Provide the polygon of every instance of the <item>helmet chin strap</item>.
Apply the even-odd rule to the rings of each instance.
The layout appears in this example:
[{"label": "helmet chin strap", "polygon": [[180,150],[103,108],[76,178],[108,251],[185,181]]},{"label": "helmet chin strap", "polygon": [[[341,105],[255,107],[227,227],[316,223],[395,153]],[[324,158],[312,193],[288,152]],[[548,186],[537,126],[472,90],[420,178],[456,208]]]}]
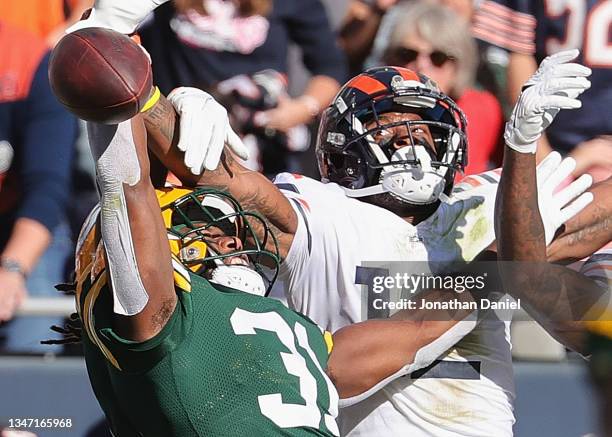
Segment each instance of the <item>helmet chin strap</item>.
[{"label": "helmet chin strap", "polygon": [[[214,259],[216,266],[212,272],[210,282],[255,295],[264,296],[266,291],[266,287],[263,278],[252,268],[242,265],[225,265],[221,259]],[[209,249],[210,254],[215,255],[213,251]]]},{"label": "helmet chin strap", "polygon": [[391,161],[417,160],[420,164],[400,164],[384,166],[380,176],[380,183],[374,186],[357,189],[343,188],[348,197],[361,197],[384,193],[389,193],[401,200],[418,205],[427,205],[442,199],[447,199],[443,192],[446,183],[444,177],[448,169],[445,167],[433,168],[431,164],[431,158],[425,146],[418,144],[414,146],[406,146],[396,151],[392,156]]}]

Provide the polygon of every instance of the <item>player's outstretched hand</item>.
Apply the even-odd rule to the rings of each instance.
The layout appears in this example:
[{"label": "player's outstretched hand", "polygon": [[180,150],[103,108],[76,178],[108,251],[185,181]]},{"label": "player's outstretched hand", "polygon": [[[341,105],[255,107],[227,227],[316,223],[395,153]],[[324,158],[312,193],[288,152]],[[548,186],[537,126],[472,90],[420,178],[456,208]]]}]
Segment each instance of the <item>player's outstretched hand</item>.
[{"label": "player's outstretched hand", "polygon": [[591,185],[593,181],[591,176],[587,174],[583,175],[561,190],[556,191],[560,184],[571,175],[576,165],[576,161],[570,157],[563,159],[558,152],[552,152],[538,165],[536,174],[538,186],[538,204],[545,231],[546,246],[550,244],[556,232],[562,225],[581,211],[594,199],[592,193],[586,191]]},{"label": "player's outstretched hand", "polygon": [[536,142],[546,128],[550,125],[554,118],[561,109],[581,108],[581,103],[578,99],[579,95],[591,86],[590,82],[587,78],[592,73],[589,68],[576,63],[571,63],[579,54],[579,50],[573,49],[554,54],[544,59],[536,72],[527,82],[514,108],[510,119],[506,125],[504,136],[506,144],[511,148],[521,153],[536,153]]},{"label": "player's outstretched hand", "polygon": [[137,27],[147,16],[151,12],[160,5],[169,0],[95,0],[94,4],[87,18],[80,21],[69,27],[65,33],[71,33],[82,28],[99,27],[108,28],[127,35],[134,33]]},{"label": "player's outstretched hand", "polygon": [[185,153],[184,162],[193,174],[199,175],[205,170],[215,170],[219,163],[224,146],[225,144],[238,156],[243,159],[248,159],[248,150],[239,137],[230,126],[226,109],[221,105],[209,94],[196,88],[182,87],[174,90],[168,95],[168,99],[176,109],[180,117],[180,128],[178,148]]}]

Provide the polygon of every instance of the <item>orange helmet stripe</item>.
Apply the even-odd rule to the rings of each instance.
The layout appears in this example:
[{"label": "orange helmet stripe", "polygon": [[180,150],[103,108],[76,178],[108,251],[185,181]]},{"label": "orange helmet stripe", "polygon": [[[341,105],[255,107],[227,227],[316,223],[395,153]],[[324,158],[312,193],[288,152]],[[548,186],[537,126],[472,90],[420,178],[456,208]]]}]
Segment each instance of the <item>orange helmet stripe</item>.
[{"label": "orange helmet stripe", "polygon": [[360,75],[348,82],[347,86],[355,88],[369,95],[382,91],[386,90],[387,88],[383,83],[371,77],[363,75]]},{"label": "orange helmet stripe", "polygon": [[396,69],[400,74],[404,80],[408,80],[421,81],[419,77],[414,71],[403,68],[396,68]]}]

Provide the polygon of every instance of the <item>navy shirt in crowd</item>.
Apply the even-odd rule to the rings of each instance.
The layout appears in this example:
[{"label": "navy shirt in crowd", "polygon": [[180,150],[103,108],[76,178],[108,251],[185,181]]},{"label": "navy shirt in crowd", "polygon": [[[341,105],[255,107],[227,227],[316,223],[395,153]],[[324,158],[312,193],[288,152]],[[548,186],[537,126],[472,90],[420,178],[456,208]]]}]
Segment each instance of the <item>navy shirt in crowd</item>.
[{"label": "navy shirt in crowd", "polygon": [[329,76],[341,83],[345,82],[347,73],[344,56],[337,45],[335,36],[331,29],[324,7],[319,0],[275,0],[269,16],[235,17],[230,10],[232,2],[208,1],[209,15],[205,16],[193,12],[178,15],[171,3],[164,4],[155,11],[153,21],[139,31],[143,44],[152,57],[155,82],[165,94],[179,86],[194,86],[206,89],[218,82],[240,74],[251,74],[268,68],[287,74],[288,64],[287,53],[290,42],[296,42],[302,50],[304,64],[311,74]]},{"label": "navy shirt in crowd", "polygon": [[51,91],[48,79],[49,52],[44,42],[22,30],[0,21],[0,129],[0,137],[4,162],[7,157],[7,149],[12,149],[13,158],[9,170],[0,175],[0,249],[4,246],[10,235],[14,221],[21,217],[33,219],[52,231],[64,217],[70,191],[70,176],[74,144],[78,128],[76,120],[58,102]]}]

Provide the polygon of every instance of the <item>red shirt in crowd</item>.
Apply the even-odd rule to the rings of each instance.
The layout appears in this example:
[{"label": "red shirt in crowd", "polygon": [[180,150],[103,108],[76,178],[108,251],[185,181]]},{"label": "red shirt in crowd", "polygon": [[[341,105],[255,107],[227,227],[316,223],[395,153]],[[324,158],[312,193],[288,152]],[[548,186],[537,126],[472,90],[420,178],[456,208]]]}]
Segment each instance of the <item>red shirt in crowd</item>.
[{"label": "red shirt in crowd", "polygon": [[468,124],[467,128],[468,138],[468,165],[465,171],[465,175],[478,174],[500,165],[501,154],[497,152],[504,119],[501,107],[494,95],[487,91],[472,89],[467,89],[457,101],[458,106],[464,111]]}]

